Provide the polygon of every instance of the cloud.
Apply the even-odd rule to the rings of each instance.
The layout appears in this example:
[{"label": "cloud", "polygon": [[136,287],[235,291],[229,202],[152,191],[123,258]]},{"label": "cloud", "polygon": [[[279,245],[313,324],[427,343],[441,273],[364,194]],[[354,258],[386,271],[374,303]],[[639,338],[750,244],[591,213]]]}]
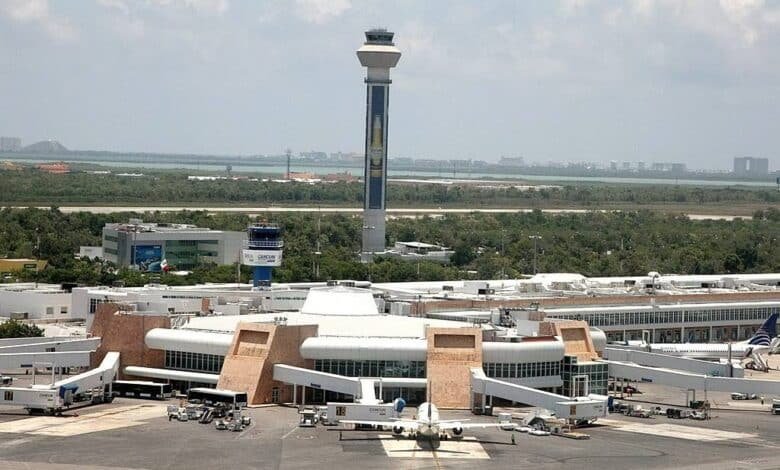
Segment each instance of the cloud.
[{"label": "cloud", "polygon": [[222,15],[229,9],[229,0],[147,0],[148,3],[160,6],[171,6],[179,8],[185,8],[194,10],[197,14],[208,16]]},{"label": "cloud", "polygon": [[74,40],[78,35],[76,30],[70,23],[67,18],[60,17],[52,14],[47,0],[4,0],[0,5],[0,13],[19,23],[26,24],[35,24],[43,28],[50,37],[60,41],[67,41]]},{"label": "cloud", "polygon": [[124,14],[124,15],[128,15],[130,12],[128,5],[122,0],[97,0],[97,3],[104,7],[117,10]]},{"label": "cloud", "polygon": [[326,23],[342,14],[351,8],[351,0],[295,0],[295,11],[297,16],[310,23],[321,24]]}]

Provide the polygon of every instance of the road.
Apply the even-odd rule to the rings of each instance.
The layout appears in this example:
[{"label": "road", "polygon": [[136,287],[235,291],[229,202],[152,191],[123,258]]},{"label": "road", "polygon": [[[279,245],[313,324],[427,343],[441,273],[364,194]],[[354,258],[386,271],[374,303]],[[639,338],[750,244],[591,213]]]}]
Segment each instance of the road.
[{"label": "road", "polygon": [[[228,207],[192,206],[186,207],[168,206],[57,206],[62,213],[89,212],[97,214],[104,214],[118,212],[145,212],[149,211],[174,212],[185,210],[198,211],[205,211],[211,213],[243,213],[252,215],[261,213],[362,213],[363,209],[354,207],[279,206],[257,207],[242,207],[238,206]],[[426,215],[449,214],[463,214],[476,212],[497,214],[502,213],[531,213],[534,209],[528,208],[391,208],[386,211],[391,215]],[[688,214],[689,218],[695,220],[723,220],[746,219],[751,217],[737,214]],[[542,209],[542,212],[549,214],[574,214],[592,212],[612,212],[617,210],[611,209]],[[39,206],[40,209],[49,209],[49,206]],[[21,206],[11,206],[16,209]]]}]

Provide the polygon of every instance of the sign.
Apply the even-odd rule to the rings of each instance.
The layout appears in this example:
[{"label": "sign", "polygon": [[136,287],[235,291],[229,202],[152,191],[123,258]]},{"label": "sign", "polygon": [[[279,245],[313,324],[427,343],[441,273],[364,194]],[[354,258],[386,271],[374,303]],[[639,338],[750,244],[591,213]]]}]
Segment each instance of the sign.
[{"label": "sign", "polygon": [[369,87],[370,111],[367,133],[369,133],[367,140],[366,156],[368,195],[366,203],[368,209],[380,209],[384,208],[383,190],[385,170],[386,148],[385,137],[386,131],[385,127],[386,115],[385,109],[386,93],[386,85],[374,85]]},{"label": "sign", "polygon": [[132,247],[131,260],[131,264],[137,265],[140,271],[161,271],[162,251],[162,245],[137,245]]},{"label": "sign", "polygon": [[250,266],[267,266],[276,267],[281,265],[282,259],[282,250],[248,250],[246,249],[242,251],[242,264]]}]

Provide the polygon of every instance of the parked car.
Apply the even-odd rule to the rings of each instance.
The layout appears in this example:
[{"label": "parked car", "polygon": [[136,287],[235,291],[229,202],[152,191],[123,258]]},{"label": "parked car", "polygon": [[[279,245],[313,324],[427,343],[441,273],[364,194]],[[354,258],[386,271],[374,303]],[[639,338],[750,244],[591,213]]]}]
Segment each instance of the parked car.
[{"label": "parked car", "polygon": [[529,435],[538,436],[549,436],[551,433],[549,431],[538,429],[533,429],[529,431],[528,432]]},{"label": "parked car", "polygon": [[703,420],[707,419],[707,417],[705,413],[700,411],[692,411],[690,415],[691,420],[692,419],[699,420]]},{"label": "parked car", "polygon": [[630,409],[628,413],[627,414],[628,416],[644,418],[650,418],[651,416],[651,411],[646,409],[641,408],[641,406],[637,406],[631,409]]}]

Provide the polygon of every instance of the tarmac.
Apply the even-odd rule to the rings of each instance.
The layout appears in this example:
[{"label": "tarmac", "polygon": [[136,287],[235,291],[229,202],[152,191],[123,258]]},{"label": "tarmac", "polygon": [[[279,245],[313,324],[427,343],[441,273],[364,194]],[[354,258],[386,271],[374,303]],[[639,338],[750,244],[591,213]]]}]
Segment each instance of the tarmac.
[{"label": "tarmac", "polygon": [[[533,467],[537,469],[580,468],[642,468],[775,469],[780,467],[780,418],[765,411],[714,411],[712,419],[705,421],[671,420],[661,416],[646,419],[612,415],[593,426],[579,430],[590,436],[589,440],[574,440],[555,436],[537,437],[514,431],[504,431],[497,428],[467,430],[461,440],[443,440],[437,448],[413,439],[396,437],[385,431],[358,431],[335,426],[298,427],[297,409],[280,406],[249,408],[245,414],[253,418],[253,424],[242,432],[218,431],[213,424],[168,421],[165,411],[166,402],[117,398],[113,403],[82,408],[68,413],[63,417],[31,417],[18,408],[0,407],[0,469],[84,470],[111,469],[193,469],[244,468],[275,469],[328,468],[334,469],[399,468],[511,468]],[[442,419],[461,419],[473,422],[494,421],[495,417],[473,415],[465,411],[442,411]]]}]

